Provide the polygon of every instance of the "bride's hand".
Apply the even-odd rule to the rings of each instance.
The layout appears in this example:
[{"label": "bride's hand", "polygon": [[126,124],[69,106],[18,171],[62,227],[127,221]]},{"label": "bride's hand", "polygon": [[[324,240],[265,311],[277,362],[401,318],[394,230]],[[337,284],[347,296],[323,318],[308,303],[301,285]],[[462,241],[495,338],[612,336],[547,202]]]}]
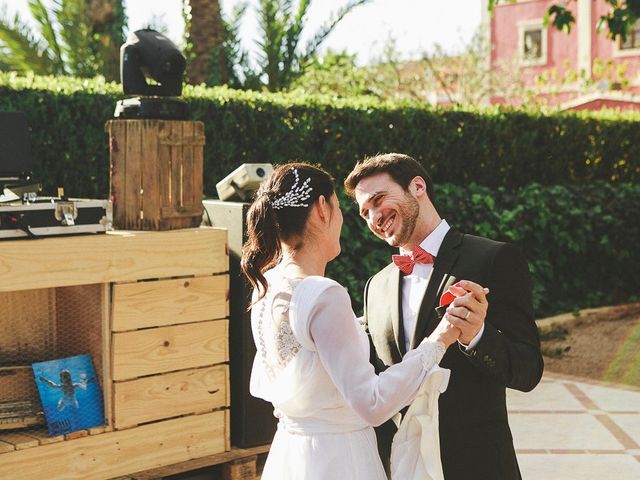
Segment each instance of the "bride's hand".
[{"label": "bride's hand", "polygon": [[444,344],[448,348],[452,344],[457,341],[461,334],[461,330],[457,327],[453,325],[446,319],[442,319],[438,325],[429,337],[429,340],[434,341],[438,341]]}]

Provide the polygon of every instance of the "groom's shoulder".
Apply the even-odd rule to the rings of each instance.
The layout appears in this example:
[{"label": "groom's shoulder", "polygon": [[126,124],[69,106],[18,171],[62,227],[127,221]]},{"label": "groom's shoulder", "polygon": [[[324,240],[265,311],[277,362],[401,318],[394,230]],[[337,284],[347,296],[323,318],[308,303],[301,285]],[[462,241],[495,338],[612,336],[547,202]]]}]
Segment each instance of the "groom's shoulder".
[{"label": "groom's shoulder", "polygon": [[485,237],[478,236],[469,234],[463,234],[461,243],[463,247],[486,250],[492,250],[499,249],[509,244],[505,242],[495,240]]},{"label": "groom's shoulder", "polygon": [[369,282],[374,283],[385,281],[394,271],[397,267],[391,262],[386,266],[376,273],[370,277]]}]

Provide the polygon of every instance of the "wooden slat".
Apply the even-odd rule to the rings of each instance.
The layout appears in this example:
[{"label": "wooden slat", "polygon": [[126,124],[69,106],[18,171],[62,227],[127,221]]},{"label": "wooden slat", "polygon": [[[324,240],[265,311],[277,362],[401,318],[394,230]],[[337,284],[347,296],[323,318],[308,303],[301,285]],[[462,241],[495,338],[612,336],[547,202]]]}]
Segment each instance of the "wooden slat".
[{"label": "wooden slat", "polygon": [[[4,433],[0,433],[0,441],[11,444],[15,447],[16,450],[20,450],[35,447],[39,445],[38,440],[30,436],[21,433],[11,432],[6,432]],[[0,478],[4,478],[1,475]],[[3,460],[5,457],[2,457]]]},{"label": "wooden slat", "polygon": [[41,428],[33,429],[24,430],[23,434],[27,435],[36,439],[40,445],[44,445],[54,443],[61,442],[65,439],[64,435],[60,435],[52,437],[50,437],[46,428]]},{"label": "wooden slat", "polygon": [[124,205],[121,201],[118,208],[113,208],[118,211],[124,207],[124,222],[120,224],[114,222],[114,227],[124,229],[139,229],[142,225],[140,214],[142,210],[142,196],[141,191],[143,174],[140,159],[143,147],[142,142],[142,122],[128,122],[127,127],[127,139],[125,149],[125,190]]},{"label": "wooden slat", "polygon": [[84,429],[64,434],[65,441],[66,440],[71,440],[85,437],[89,436],[89,431]]},{"label": "wooden slat", "polygon": [[111,373],[112,359],[111,355],[112,351],[111,346],[111,321],[110,314],[112,310],[111,297],[111,285],[106,283],[102,285],[101,295],[102,293],[102,334],[103,348],[101,353],[102,361],[102,371],[104,380],[101,385],[103,394],[106,426],[97,427],[93,427],[90,431],[94,428],[101,428],[105,430],[111,428],[113,416],[112,397],[112,377]]},{"label": "wooden slat", "polygon": [[172,149],[170,146],[163,144],[163,140],[172,136],[172,122],[159,122],[158,129],[158,135],[160,140],[160,144],[158,148],[158,155],[159,159],[157,168],[159,171],[159,178],[161,197],[159,200],[161,208],[161,215],[164,210],[173,206],[171,197],[175,194],[172,190]]},{"label": "wooden slat", "polygon": [[4,453],[8,452],[15,451],[15,446],[12,444],[4,442],[0,440],[0,453]]},{"label": "wooden slat", "polygon": [[125,380],[142,376],[210,365],[224,362],[228,360],[228,319],[211,321],[119,333],[114,333],[112,337],[113,359],[112,375],[114,380]]},{"label": "wooden slat", "polygon": [[125,192],[125,180],[126,154],[125,147],[127,143],[126,132],[126,127],[124,122],[111,120],[106,123],[105,129],[109,135],[110,149],[110,197],[113,203],[113,223],[116,225],[123,225],[125,218],[125,209],[120,207],[126,201]]},{"label": "wooden slat", "polygon": [[269,452],[270,444],[245,449],[237,448],[232,448],[225,452],[213,455],[203,457],[155,469],[133,473],[127,476],[133,480],[152,480],[188,472],[245,458],[263,454]]},{"label": "wooden slat", "polygon": [[228,305],[227,298],[229,283],[228,275],[214,276],[121,284],[113,285],[113,299],[112,328],[114,332],[143,328],[224,318],[228,316]]},{"label": "wooden slat", "polygon": [[223,464],[223,469],[222,480],[256,480],[257,468],[256,469],[257,455],[247,457],[229,462]]},{"label": "wooden slat", "polygon": [[[169,206],[176,208],[182,206],[182,184],[183,162],[183,148],[182,145],[176,146],[163,147],[165,148],[169,148],[171,153],[170,174],[170,191]],[[173,122],[171,124],[171,131],[173,136],[182,137],[183,133],[183,123]],[[179,220],[174,221],[179,222]]]},{"label": "wooden slat", "polygon": [[151,424],[126,430],[111,432],[24,450],[5,453],[0,457],[0,478],[15,478],[16,472],[20,472],[21,478],[29,479],[60,478],[67,480],[85,479],[100,480],[125,475],[132,472],[155,468],[214,454],[224,451],[224,425],[228,410],[207,414],[190,416]]},{"label": "wooden slat", "polygon": [[160,217],[161,199],[164,193],[161,187],[160,178],[159,149],[159,124],[162,122],[144,122],[142,132],[142,143],[143,147],[140,160],[143,172],[142,181],[143,185],[142,200],[143,213],[142,228],[146,230],[160,230],[159,221]]},{"label": "wooden slat", "polygon": [[115,414],[114,425],[116,429],[126,428],[151,421],[174,417],[185,414],[206,412],[229,405],[228,370],[228,365],[217,366],[183,371],[160,375],[156,375],[126,382],[114,382],[114,406]]},{"label": "wooden slat", "polygon": [[205,137],[203,122],[193,122],[194,137],[202,139],[202,143],[200,143],[191,147],[193,154],[192,167],[189,173],[190,177],[189,182],[192,187],[188,192],[189,194],[189,198],[188,205],[200,207],[200,217],[203,213],[201,194],[204,188],[204,150],[203,146]]},{"label": "wooden slat", "polygon": [[99,283],[131,281],[148,278],[157,278],[187,275],[203,276],[228,271],[228,258],[226,252],[226,230],[204,227],[160,232],[110,232],[106,234],[48,238],[36,240],[17,240],[3,241],[0,274],[0,292],[36,289],[40,288]]}]

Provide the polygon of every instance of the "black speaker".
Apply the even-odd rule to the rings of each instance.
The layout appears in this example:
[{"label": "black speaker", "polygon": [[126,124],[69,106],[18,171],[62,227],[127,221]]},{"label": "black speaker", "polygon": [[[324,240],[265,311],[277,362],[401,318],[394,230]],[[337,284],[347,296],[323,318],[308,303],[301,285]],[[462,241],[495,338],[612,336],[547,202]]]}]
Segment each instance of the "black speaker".
[{"label": "black speaker", "polygon": [[216,200],[203,200],[204,209],[203,224],[228,229],[228,239],[230,280],[230,294],[229,305],[230,311],[229,334],[231,406],[231,445],[243,448],[267,444],[271,442],[276,431],[277,421],[273,414],[273,406],[269,403],[254,397],[249,392],[249,383],[253,362],[256,352],[251,330],[250,313],[247,309],[251,294],[251,287],[240,270],[240,258],[243,244],[246,239],[246,224],[245,219],[249,204]]}]

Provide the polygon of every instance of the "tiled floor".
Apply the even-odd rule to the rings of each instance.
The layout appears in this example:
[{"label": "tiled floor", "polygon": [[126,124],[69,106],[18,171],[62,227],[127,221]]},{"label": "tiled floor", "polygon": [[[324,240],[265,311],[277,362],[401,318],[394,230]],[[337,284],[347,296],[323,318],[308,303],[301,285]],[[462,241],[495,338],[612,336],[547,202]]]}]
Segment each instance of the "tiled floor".
[{"label": "tiled floor", "polygon": [[632,387],[600,383],[574,377],[550,373],[545,373],[542,381],[532,392],[526,393],[508,390],[509,417],[523,480],[599,480],[603,479],[630,480],[640,480],[640,390]]}]

